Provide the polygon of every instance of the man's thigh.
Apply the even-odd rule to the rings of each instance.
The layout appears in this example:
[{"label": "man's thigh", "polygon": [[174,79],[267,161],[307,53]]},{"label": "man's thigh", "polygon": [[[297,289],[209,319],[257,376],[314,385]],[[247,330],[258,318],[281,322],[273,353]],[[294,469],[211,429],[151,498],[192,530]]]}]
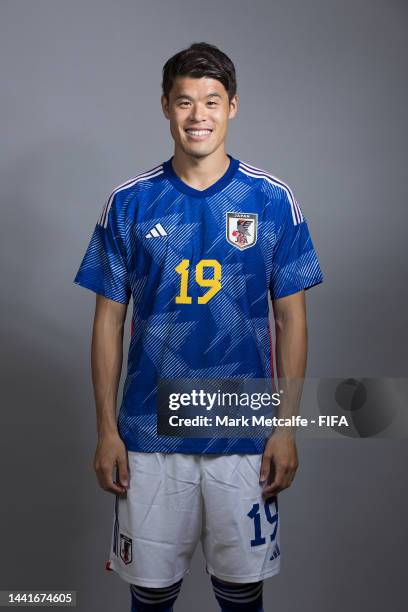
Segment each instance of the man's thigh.
[{"label": "man's thigh", "polygon": [[114,512],[109,568],[115,571],[127,582],[141,586],[154,587],[170,586],[183,577],[189,570],[190,562],[201,532],[202,514],[199,463],[199,456],[173,453],[145,453],[128,451],[129,469],[129,486],[126,497],[116,497]]},{"label": "man's thigh", "polygon": [[260,581],[280,572],[280,537],[278,503],[278,497],[274,496],[264,501],[262,497],[262,488],[259,484],[259,474],[262,454],[249,455],[236,454],[233,455],[202,456],[203,530],[201,541],[207,564],[207,571],[221,580],[228,582],[248,583]]}]

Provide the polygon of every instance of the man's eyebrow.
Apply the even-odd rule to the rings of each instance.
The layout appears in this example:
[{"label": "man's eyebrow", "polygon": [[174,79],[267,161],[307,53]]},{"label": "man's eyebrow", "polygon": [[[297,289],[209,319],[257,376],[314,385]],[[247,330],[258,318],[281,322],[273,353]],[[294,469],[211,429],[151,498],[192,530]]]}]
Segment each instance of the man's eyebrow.
[{"label": "man's eyebrow", "polygon": [[[182,94],[184,93],[177,95],[176,100],[183,98],[182,99],[194,100],[193,99],[193,98],[187,94]],[[215,92],[208,93],[206,97],[217,97],[221,99],[222,99],[222,97],[219,93]]]}]

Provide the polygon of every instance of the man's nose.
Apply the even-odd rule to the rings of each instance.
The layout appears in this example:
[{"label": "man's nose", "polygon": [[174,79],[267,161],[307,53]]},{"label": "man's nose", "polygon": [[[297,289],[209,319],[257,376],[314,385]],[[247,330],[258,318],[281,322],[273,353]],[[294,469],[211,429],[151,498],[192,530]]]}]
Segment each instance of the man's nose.
[{"label": "man's nose", "polygon": [[206,119],[206,110],[204,106],[195,104],[197,105],[192,106],[190,118],[198,122],[202,121]]}]

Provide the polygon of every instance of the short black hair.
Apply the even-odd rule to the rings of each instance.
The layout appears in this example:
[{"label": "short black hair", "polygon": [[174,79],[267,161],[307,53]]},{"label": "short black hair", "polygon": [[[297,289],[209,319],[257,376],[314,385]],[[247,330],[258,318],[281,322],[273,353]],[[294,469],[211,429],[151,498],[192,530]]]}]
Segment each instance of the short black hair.
[{"label": "short black hair", "polygon": [[236,93],[237,88],[235,66],[229,57],[214,45],[204,42],[193,43],[187,48],[182,50],[167,60],[163,68],[162,91],[163,95],[169,99],[169,95],[175,80],[178,76],[188,76],[194,78],[198,78],[205,77],[217,79],[223,84],[228,94],[229,102]]}]

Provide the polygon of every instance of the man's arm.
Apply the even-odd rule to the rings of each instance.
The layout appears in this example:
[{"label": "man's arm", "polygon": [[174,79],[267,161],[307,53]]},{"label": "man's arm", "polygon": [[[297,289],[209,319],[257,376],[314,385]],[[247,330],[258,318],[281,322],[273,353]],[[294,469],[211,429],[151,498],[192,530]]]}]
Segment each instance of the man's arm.
[{"label": "man's arm", "polygon": [[[116,421],[116,409],[118,388],[122,369],[124,324],[127,311],[127,305],[97,294],[93,327],[91,356],[92,376],[96,409],[98,441],[93,464],[100,485],[103,489],[118,494],[124,494],[128,483],[128,469],[126,448],[118,433]],[[119,474],[119,483],[114,483],[112,473],[117,463]]]},{"label": "man's arm", "polygon": [[[302,388],[302,381],[305,375],[307,359],[307,331],[305,293],[304,290],[272,301],[275,321],[276,341],[276,360],[277,376],[279,383],[279,390],[284,389],[277,417],[289,417],[297,414]],[[298,466],[298,460],[295,439],[295,429],[287,428],[276,428],[265,446],[260,473],[260,483],[266,483],[263,492],[264,499],[270,497],[290,486]]]}]

